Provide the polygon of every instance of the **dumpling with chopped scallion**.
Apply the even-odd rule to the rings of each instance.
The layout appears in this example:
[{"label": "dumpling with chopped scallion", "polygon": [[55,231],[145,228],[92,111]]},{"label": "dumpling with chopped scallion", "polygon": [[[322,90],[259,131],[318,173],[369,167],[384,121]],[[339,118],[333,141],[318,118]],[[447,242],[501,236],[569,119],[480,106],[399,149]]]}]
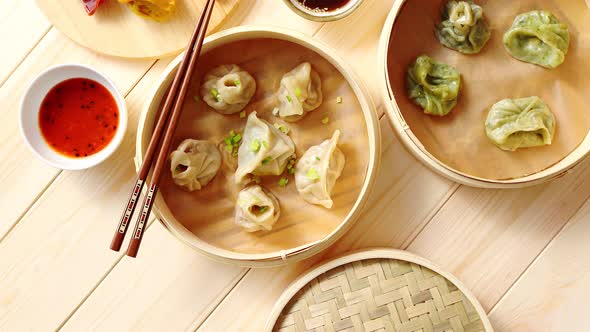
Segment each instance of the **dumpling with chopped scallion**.
[{"label": "dumpling with chopped scallion", "polygon": [[242,142],[238,151],[238,167],[235,176],[235,184],[244,184],[248,183],[252,176],[260,176],[279,175],[283,173],[289,161],[295,153],[295,146],[291,138],[266,121],[257,117],[257,112],[252,112],[249,116],[243,133]]},{"label": "dumpling with chopped scallion", "polygon": [[473,0],[460,1],[450,0],[445,6],[442,16],[442,22],[437,26],[436,35],[441,43],[445,46],[465,54],[474,54],[479,53],[486,44],[490,38],[491,34],[484,19],[483,8],[473,2]]},{"label": "dumpling with chopped scallion", "polygon": [[416,59],[414,63],[409,68],[407,72],[406,82],[408,94],[411,100],[416,104],[422,107],[424,113],[439,116],[444,116],[450,113],[457,103],[461,85],[461,80],[460,73],[452,66],[437,62],[425,54]]},{"label": "dumpling with chopped scallion", "polygon": [[280,82],[280,87],[278,93],[278,97],[280,104],[278,111],[278,115],[284,120],[290,122],[294,122],[299,120],[304,117],[307,113],[317,109],[321,104],[323,100],[321,77],[312,67],[310,63],[304,62],[283,76]]},{"label": "dumpling with chopped scallion", "polygon": [[546,11],[532,11],[517,16],[514,21],[512,26],[505,34],[503,38],[503,42],[508,52],[517,59],[522,61],[531,63],[548,68],[555,68],[563,63],[568,52],[570,41],[570,37],[568,26],[562,23],[553,15]]},{"label": "dumpling with chopped scallion", "polygon": [[256,83],[253,77],[246,71],[234,64],[229,65],[222,65],[215,68],[206,74],[200,92],[202,98],[208,105],[221,114],[234,114],[242,111],[251,100],[256,91]]},{"label": "dumpling with chopped scallion", "polygon": [[507,151],[515,151],[520,148],[527,148],[547,145],[551,145],[556,127],[556,118],[547,105],[537,96],[517,99],[504,99],[493,105],[488,115],[485,125],[486,134],[493,143],[501,149]]},{"label": "dumpling with chopped scallion", "polygon": [[201,190],[204,187],[213,179],[219,170],[221,163],[221,155],[215,144],[208,141],[189,139],[185,139],[178,147],[177,149],[170,154],[172,178],[176,185],[183,187],[189,191]]},{"label": "dumpling with chopped scallion", "polygon": [[276,197],[269,191],[258,185],[254,185],[244,189],[239,193],[236,206],[235,219],[236,224],[243,228],[246,232],[267,231],[272,230],[273,225],[277,222],[280,216],[280,204]]},{"label": "dumpling with chopped scallion", "polygon": [[344,154],[337,146],[341,133],[337,129],[331,138],[318,145],[313,146],[306,151],[296,164],[295,173],[295,180],[297,189],[303,199],[309,203],[322,206],[329,209],[333,206],[331,195],[336,182],[341,175],[345,165],[345,158]]}]

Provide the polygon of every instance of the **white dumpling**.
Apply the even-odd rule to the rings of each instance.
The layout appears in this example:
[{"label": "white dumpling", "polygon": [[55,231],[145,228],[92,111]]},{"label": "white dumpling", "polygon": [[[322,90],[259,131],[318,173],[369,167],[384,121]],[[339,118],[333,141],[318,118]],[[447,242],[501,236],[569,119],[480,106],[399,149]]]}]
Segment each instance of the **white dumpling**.
[{"label": "white dumpling", "polygon": [[278,201],[274,195],[269,191],[257,185],[243,189],[240,193],[239,192],[236,207],[235,220],[236,224],[243,228],[246,232],[254,232],[262,230],[269,231],[278,220],[280,216],[280,206]]},{"label": "white dumpling", "polygon": [[178,146],[177,150],[173,151],[170,156],[171,160],[171,166],[172,178],[175,184],[185,188],[190,191],[200,190],[208,184],[216,175],[221,165],[221,155],[215,144],[208,141],[190,139],[186,139]]},{"label": "white dumpling", "polygon": [[242,184],[247,183],[250,174],[257,176],[279,175],[283,173],[291,156],[295,154],[295,146],[291,138],[266,121],[258,118],[256,112],[252,112],[248,117],[247,123],[242,136],[242,142],[238,151],[238,168],[235,175],[235,184]]},{"label": "white dumpling", "polygon": [[312,68],[311,63],[304,62],[283,76],[280,83],[280,87],[278,93],[278,98],[280,102],[278,115],[286,121],[293,122],[300,120],[307,113],[316,109],[321,105],[323,98],[320,75]]},{"label": "white dumpling", "polygon": [[313,146],[307,150],[296,164],[295,179],[297,189],[304,200],[311,204],[324,206],[326,208],[330,208],[334,205],[331,196],[332,191],[337,180],[341,175],[345,165],[345,157],[343,153],[337,146],[340,135],[340,131],[336,130],[331,138],[325,141],[319,145]]},{"label": "white dumpling", "polygon": [[226,170],[231,173],[235,173],[237,169],[237,152],[236,150],[230,151],[227,150],[227,144],[223,140],[218,146],[219,151],[221,151],[222,159],[222,165],[224,166],[224,170]]},{"label": "white dumpling", "polygon": [[201,97],[207,104],[218,112],[224,114],[233,114],[242,111],[247,105],[255,94],[256,88],[256,83],[253,77],[248,73],[235,64],[229,65],[221,65],[208,72],[204,79],[201,89]]}]

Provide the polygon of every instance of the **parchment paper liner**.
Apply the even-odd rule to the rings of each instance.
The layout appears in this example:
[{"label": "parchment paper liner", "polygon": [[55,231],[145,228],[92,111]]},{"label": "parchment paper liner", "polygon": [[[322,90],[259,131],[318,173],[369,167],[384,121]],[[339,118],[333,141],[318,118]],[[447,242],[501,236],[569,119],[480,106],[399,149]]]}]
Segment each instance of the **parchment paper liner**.
[{"label": "parchment paper liner", "polygon": [[[247,119],[240,119],[239,115],[225,116],[214,112],[203,101],[196,101],[191,97],[198,94],[202,76],[210,69],[220,64],[235,63],[253,75],[257,82],[257,91],[253,100],[245,110],[249,113],[256,110],[259,116],[273,123],[281,121],[271,115],[275,102],[273,94],[278,88],[281,76],[303,61],[309,61],[322,78],[324,101],[321,107],[295,124],[288,124],[300,157],[306,149],[330,137],[334,130],[341,129],[342,135],[339,146],[346,156],[346,165],[342,176],[338,181],[333,192],[334,206],[331,210],[309,204],[302,200],[296,189],[293,176],[289,177],[290,184],[285,188],[278,187],[279,177],[270,177],[263,179],[262,185],[275,194],[281,203],[281,217],[271,232],[246,233],[234,224],[235,200],[241,187],[233,184],[233,172],[224,166],[210,184],[202,190],[190,193],[173,184],[169,170],[165,172],[160,185],[160,191],[168,208],[177,220],[188,230],[212,246],[246,254],[259,254],[304,248],[325,238],[343,222],[355,204],[363,187],[369,162],[369,141],[366,122],[356,95],[342,74],[329,62],[316,53],[294,43],[275,39],[251,39],[220,46],[201,56],[195,77],[191,80],[190,95],[186,98],[182,115],[172,144],[174,148],[185,138],[206,139],[219,143],[232,130],[241,130]],[[342,105],[335,102],[338,96],[343,97]],[[330,121],[324,125],[321,120],[327,116]]]},{"label": "parchment paper liner", "polygon": [[[453,169],[477,177],[493,180],[504,180],[518,178],[537,173],[557,163],[573,151],[585,138],[590,128],[590,47],[590,12],[584,0],[553,1],[549,0],[529,0],[515,1],[505,0],[475,1],[483,6],[486,19],[492,31],[492,38],[479,55],[464,55],[446,48],[439,43],[434,34],[434,27],[440,20],[440,11],[446,0],[408,0],[404,5],[396,21],[391,37],[387,65],[393,94],[407,124],[429,153]],[[552,146],[519,150],[513,153],[503,151],[494,146],[485,135],[484,124],[488,111],[493,104],[501,99],[526,97],[537,94],[549,105],[557,118],[557,129]],[[569,26],[572,41],[565,63],[556,69],[550,70],[516,60],[507,53],[502,43],[502,36],[511,25],[517,14],[536,9],[548,10]],[[405,75],[408,65],[420,54],[427,54],[439,61],[455,66],[462,74],[463,86],[459,102],[452,114],[444,118],[428,116],[406,96]]]}]

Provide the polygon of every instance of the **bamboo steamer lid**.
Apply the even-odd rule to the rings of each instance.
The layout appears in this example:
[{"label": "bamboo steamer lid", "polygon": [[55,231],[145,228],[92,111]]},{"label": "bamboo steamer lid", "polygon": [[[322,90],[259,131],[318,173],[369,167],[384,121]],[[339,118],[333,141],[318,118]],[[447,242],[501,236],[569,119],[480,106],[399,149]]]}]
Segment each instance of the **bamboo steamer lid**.
[{"label": "bamboo steamer lid", "polygon": [[[197,251],[217,261],[245,267],[270,267],[288,264],[310,257],[327,248],[345,233],[359,216],[373,186],[380,158],[380,130],[374,106],[368,94],[352,70],[326,46],[305,35],[279,28],[255,27],[238,27],[217,33],[207,38],[204,44],[200,62],[204,67],[213,58],[213,62],[227,60],[219,58],[242,56],[241,52],[226,52],[225,46],[234,44],[246,53],[239,43],[250,40],[275,41],[274,50],[269,56],[276,58],[283,56],[277,49],[286,47],[285,41],[305,50],[308,57],[311,53],[320,58],[317,69],[326,73],[334,73],[339,77],[327,77],[325,94],[345,93],[344,100],[357,100],[347,110],[343,110],[332,95],[330,100],[325,100],[320,113],[308,115],[310,119],[317,128],[308,132],[301,126],[295,134],[295,142],[321,142],[328,131],[343,126],[352,130],[346,143],[339,145],[343,151],[356,152],[360,147],[354,147],[355,141],[367,142],[362,148],[366,159],[361,162],[353,153],[345,154],[351,169],[362,169],[361,175],[356,175],[358,194],[351,195],[348,186],[351,182],[343,175],[336,185],[334,194],[340,195],[341,204],[330,210],[321,209],[316,219],[305,220],[310,225],[315,222],[323,228],[302,229],[295,225],[295,230],[311,232],[295,240],[297,245],[279,249],[281,237],[272,237],[275,233],[269,235],[270,241],[263,235],[248,235],[252,244],[249,248],[254,252],[246,252],[223,246],[237,238],[243,239],[246,235],[238,226],[225,220],[210,220],[201,224],[198,230],[185,225],[176,218],[177,214],[162,196],[166,193],[162,184],[154,206],[154,211],[166,229],[175,237]],[[155,87],[152,100],[144,109],[140,118],[137,135],[135,165],[140,165],[149,141],[159,106],[181,59],[179,57],[171,63]],[[184,131],[201,139],[208,139],[205,132],[225,121],[217,119],[205,130],[202,126],[183,128],[182,122],[186,112],[194,112],[195,104],[190,105],[181,117],[177,131]],[[303,207],[307,210],[320,209],[304,203],[298,196],[299,205],[283,214],[275,227],[278,233],[293,226],[283,221],[284,216],[298,215]],[[260,86],[279,83],[275,77],[268,77],[267,70],[276,70],[276,60],[267,68],[260,69],[262,78]],[[213,186],[212,195],[223,192],[228,184],[227,179],[220,179],[219,174],[208,187]],[[330,113],[330,125],[321,124],[321,111]],[[181,200],[197,199],[199,193],[183,193]],[[206,120],[221,116],[212,111],[201,116]],[[296,192],[293,183],[289,189],[291,197],[285,197],[294,201]],[[353,112],[355,121],[346,126],[347,117]],[[331,224],[322,223],[322,216],[338,222]],[[293,54],[297,62],[306,59],[305,55]],[[184,107],[195,102],[189,95],[186,99]],[[269,54],[266,50],[255,49],[254,54]],[[227,122],[245,121],[235,117],[227,118]],[[354,133],[358,130],[367,134],[361,139]],[[227,217],[228,205],[235,206],[235,200],[223,207]],[[288,195],[277,189],[276,193],[283,206],[280,195]],[[246,61],[246,67],[256,61],[251,59]],[[192,84],[197,84],[198,77],[194,77]],[[230,130],[224,127],[223,136]],[[253,101],[256,108],[261,101]],[[358,126],[360,120],[367,126]],[[206,201],[210,204],[211,197],[206,197]],[[293,53],[283,49],[282,53]],[[232,237],[227,242],[224,237]],[[346,89],[338,88],[344,84]],[[197,69],[197,75],[203,75]],[[257,111],[262,112],[263,105]],[[193,86],[192,91],[199,91]]]},{"label": "bamboo steamer lid", "polygon": [[[394,51],[403,45],[392,45],[391,41],[394,30],[394,26],[403,10],[406,0],[396,0],[386,21],[383,29],[378,50],[378,63],[384,70],[379,79],[386,111],[390,123],[406,149],[425,165],[437,173],[453,181],[473,187],[506,189],[527,187],[547,182],[565,176],[576,166],[586,159],[590,151],[590,131],[579,145],[570,153],[562,159],[542,170],[530,175],[500,180],[486,178],[471,175],[456,169],[443,162],[430,152],[420,140],[407,122],[397,100],[406,96],[396,96],[392,87],[392,80],[401,78],[391,77],[388,67],[388,59]],[[576,6],[585,8],[580,1]],[[471,62],[474,56],[464,59]],[[502,30],[492,32],[501,35]],[[581,43],[585,40],[580,35]],[[568,1],[573,4],[575,0]],[[515,12],[514,16],[521,13]],[[564,129],[558,127],[558,131]]]},{"label": "bamboo steamer lid", "polygon": [[287,332],[324,330],[329,331],[374,331],[378,330],[391,331],[484,331],[489,332],[494,331],[485,311],[475,297],[457,278],[426,260],[408,252],[389,249],[369,249],[348,254],[322,264],[306,273],[288,287],[278,300],[269,317],[265,331]]}]

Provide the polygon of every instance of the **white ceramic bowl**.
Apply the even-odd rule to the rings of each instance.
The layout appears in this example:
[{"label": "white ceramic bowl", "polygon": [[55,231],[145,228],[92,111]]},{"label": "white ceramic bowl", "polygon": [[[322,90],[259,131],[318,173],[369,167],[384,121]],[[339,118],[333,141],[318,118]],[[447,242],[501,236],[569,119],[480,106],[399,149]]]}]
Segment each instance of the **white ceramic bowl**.
[{"label": "white ceramic bowl", "polygon": [[[52,67],[40,74],[30,85],[23,96],[20,109],[19,124],[23,138],[35,155],[48,164],[54,167],[67,170],[78,170],[90,168],[102,162],[115,152],[122,141],[126,130],[128,115],[124,99],[111,80],[91,68],[81,65],[67,64]],[[119,123],[114,137],[110,143],[100,151],[90,156],[83,158],[70,158],[55,151],[47,144],[41,133],[38,119],[40,106],[47,93],[56,85],[63,81],[72,78],[85,78],[93,80],[103,85],[113,95],[119,110]]]}]

